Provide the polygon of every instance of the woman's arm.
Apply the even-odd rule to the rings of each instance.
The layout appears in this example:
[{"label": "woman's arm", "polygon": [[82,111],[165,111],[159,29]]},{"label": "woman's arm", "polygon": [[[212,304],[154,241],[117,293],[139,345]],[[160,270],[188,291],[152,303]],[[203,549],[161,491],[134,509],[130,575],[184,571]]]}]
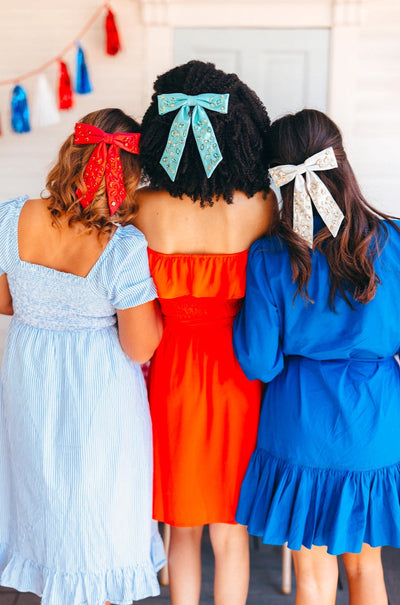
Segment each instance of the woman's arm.
[{"label": "woman's arm", "polygon": [[13,315],[13,308],[12,299],[10,291],[6,274],[2,274],[0,277],[0,314],[9,315]]},{"label": "woman's arm", "polygon": [[235,354],[245,374],[250,380],[259,379],[265,382],[269,382],[282,371],[284,364],[284,358],[281,346],[281,323],[279,311],[273,299],[268,282],[263,252],[250,252],[247,267],[247,278],[245,298],[241,309],[235,319],[233,333],[233,345]]},{"label": "woman's arm", "polygon": [[119,335],[121,346],[125,353],[134,361],[140,363],[144,363],[151,358],[161,339],[163,328],[162,320],[158,302],[154,300],[138,306],[122,310],[117,310]]}]

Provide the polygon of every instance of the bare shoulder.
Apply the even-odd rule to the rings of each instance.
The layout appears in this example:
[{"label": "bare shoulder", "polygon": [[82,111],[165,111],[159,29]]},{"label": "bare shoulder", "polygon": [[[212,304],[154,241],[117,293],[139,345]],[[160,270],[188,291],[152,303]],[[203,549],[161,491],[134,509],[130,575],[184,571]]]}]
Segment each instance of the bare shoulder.
[{"label": "bare shoulder", "polygon": [[152,191],[149,187],[141,187],[136,190],[135,195],[135,200],[139,208],[139,209],[143,207],[144,204],[146,204],[146,200],[149,199],[150,195],[151,195]]},{"label": "bare shoulder", "polygon": [[234,205],[237,205],[239,207],[247,207],[251,206],[255,208],[259,208],[261,212],[269,212],[277,208],[277,200],[275,194],[271,188],[268,193],[262,191],[258,192],[253,196],[249,198],[244,193],[239,191],[235,192],[234,199]]},{"label": "bare shoulder", "polygon": [[277,200],[274,192],[271,190],[267,193],[263,192],[259,192],[250,198],[241,192],[235,192],[233,207],[235,207],[236,211],[246,228],[253,228],[261,234],[265,234],[275,222],[279,213]]},{"label": "bare shoulder", "polygon": [[135,196],[135,200],[137,204],[139,211],[146,209],[147,207],[156,205],[160,203],[164,199],[170,195],[167,192],[154,190],[147,187],[142,187],[136,191]]},{"label": "bare shoulder", "polygon": [[49,215],[48,204],[47,200],[39,198],[33,199],[28,199],[25,203],[22,209],[20,218],[20,222],[23,224],[25,223],[33,227],[33,226],[43,222],[43,220],[48,220]]},{"label": "bare shoulder", "polygon": [[263,200],[264,204],[263,205],[263,211],[268,228],[275,224],[278,218],[279,214],[279,209],[277,199],[274,192],[271,188],[268,193]]},{"label": "bare shoulder", "polygon": [[222,199],[216,200],[212,206],[202,206],[187,196],[177,198],[170,196],[168,192],[140,189],[137,193],[138,210],[133,222],[145,235],[150,248],[166,253],[182,252],[193,253],[233,253],[249,248],[255,239],[267,233],[277,211],[277,205],[274,193],[259,192],[250,198],[243,192],[238,191],[234,192],[232,203],[228,204]]},{"label": "bare shoulder", "polygon": [[40,198],[29,198],[31,199],[27,199],[23,207],[26,214],[27,213],[35,214],[38,213],[42,213],[45,208],[46,210],[48,201]]},{"label": "bare shoulder", "polygon": [[153,222],[157,216],[159,216],[167,203],[167,198],[170,197],[168,193],[164,191],[159,191],[153,190],[147,187],[144,187],[137,190],[135,194],[135,200],[137,208],[135,216],[132,223],[141,230],[146,232],[147,228],[148,222]]}]

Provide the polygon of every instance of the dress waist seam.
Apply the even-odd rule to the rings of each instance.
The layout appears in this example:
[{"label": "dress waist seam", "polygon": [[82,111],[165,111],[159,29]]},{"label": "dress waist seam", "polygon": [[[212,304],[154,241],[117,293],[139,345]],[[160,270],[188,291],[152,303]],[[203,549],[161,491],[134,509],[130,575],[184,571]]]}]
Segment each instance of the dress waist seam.
[{"label": "dress waist seam", "polygon": [[70,325],[64,327],[50,326],[48,325],[46,326],[23,320],[15,316],[11,319],[13,324],[19,324],[27,326],[33,328],[37,330],[43,330],[51,332],[61,332],[59,333],[68,332],[93,332],[107,329],[111,328],[116,327],[116,322],[103,326],[94,326],[74,327]]},{"label": "dress waist seam", "polygon": [[313,472],[326,472],[332,474],[344,474],[348,475],[353,474],[360,474],[382,472],[386,472],[392,470],[400,470],[400,460],[389,465],[364,469],[333,468],[329,466],[314,466],[310,464],[306,464],[292,459],[283,457],[277,454],[275,454],[258,445],[257,446],[253,456],[256,456],[258,452],[268,456],[268,457],[276,460],[278,464],[281,464],[293,467],[294,466],[300,469]]},{"label": "dress waist seam", "polygon": [[210,326],[214,327],[221,326],[231,326],[235,318],[235,315],[224,316],[220,317],[199,317],[185,318],[167,315],[163,315],[163,319],[166,325],[176,325],[197,327],[205,327]]}]

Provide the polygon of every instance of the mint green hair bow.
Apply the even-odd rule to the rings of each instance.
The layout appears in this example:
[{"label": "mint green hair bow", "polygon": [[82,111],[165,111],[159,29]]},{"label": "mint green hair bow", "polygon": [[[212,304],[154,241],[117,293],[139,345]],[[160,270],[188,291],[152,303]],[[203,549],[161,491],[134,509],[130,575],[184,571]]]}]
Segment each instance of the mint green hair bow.
[{"label": "mint green hair bow", "polygon": [[[158,95],[158,107],[160,115],[180,109],[171,126],[167,143],[160,162],[173,182],[175,180],[180,161],[182,156],[191,122],[194,135],[206,174],[208,179],[222,159],[222,155],[217,142],[213,128],[205,109],[227,114],[229,94],[206,93],[193,96],[180,93],[172,93],[170,94]],[[190,107],[194,107],[193,112]]]}]

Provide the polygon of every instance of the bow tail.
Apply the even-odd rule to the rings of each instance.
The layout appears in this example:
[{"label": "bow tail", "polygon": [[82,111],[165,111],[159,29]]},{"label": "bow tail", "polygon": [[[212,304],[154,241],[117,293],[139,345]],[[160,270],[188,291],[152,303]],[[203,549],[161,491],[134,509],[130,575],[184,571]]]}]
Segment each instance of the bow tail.
[{"label": "bow tail", "polygon": [[90,157],[85,169],[83,177],[83,180],[86,186],[86,191],[83,197],[81,188],[76,189],[76,194],[80,201],[81,205],[85,208],[92,202],[103,178],[105,170],[107,155],[107,149],[105,144],[103,141],[98,144]]},{"label": "bow tail", "polygon": [[297,174],[295,178],[293,205],[293,230],[305,240],[312,249],[313,244],[313,215],[311,199],[306,189],[305,182],[301,175]]},{"label": "bow tail", "polygon": [[126,198],[126,192],[124,184],[124,180],[122,166],[118,147],[114,143],[109,147],[105,169],[106,186],[108,203],[111,217],[116,212]]},{"label": "bow tail", "polygon": [[160,162],[172,181],[175,180],[177,172],[181,159],[186,141],[190,124],[190,110],[188,106],[183,106],[180,110],[172,123],[168,137],[168,141],[161,158]]},{"label": "bow tail", "polygon": [[212,125],[206,111],[199,105],[196,105],[192,114],[192,126],[194,135],[199,152],[207,177],[208,179],[222,159],[222,155],[218,144],[215,135]]},{"label": "bow tail", "polygon": [[307,185],[313,202],[317,210],[323,221],[329,230],[333,237],[336,237],[344,217],[342,212],[327,188],[320,178],[315,173],[307,173]]}]

